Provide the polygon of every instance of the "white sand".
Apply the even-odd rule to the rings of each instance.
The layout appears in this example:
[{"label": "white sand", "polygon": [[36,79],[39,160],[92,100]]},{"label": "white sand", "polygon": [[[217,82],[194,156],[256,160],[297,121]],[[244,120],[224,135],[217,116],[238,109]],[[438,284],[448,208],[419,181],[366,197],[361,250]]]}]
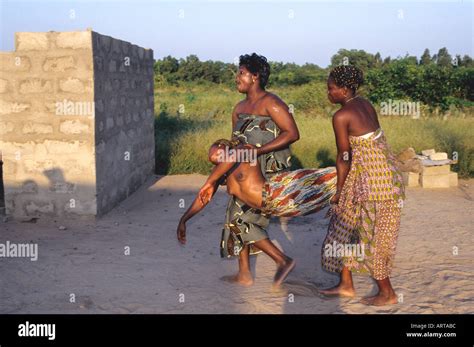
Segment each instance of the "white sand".
[{"label": "white sand", "polygon": [[[186,199],[186,208],[205,179],[201,174],[155,177],[113,211],[98,221],[71,221],[57,222],[40,220],[36,223],[0,222],[0,243],[38,243],[39,257],[36,262],[23,258],[0,258],[0,313],[383,313],[474,313],[474,307],[474,200],[474,180],[461,180],[458,188],[433,190],[410,188],[403,212],[402,223],[392,280],[395,290],[403,300],[397,305],[382,307],[369,307],[359,303],[360,298],[375,291],[374,283],[367,277],[354,277],[358,296],[354,299],[324,299],[315,294],[313,286],[325,287],[335,284],[338,278],[321,270],[320,259],[321,244],[326,234],[328,220],[323,218],[325,210],[318,214],[289,220],[287,227],[275,218],[268,229],[272,239],[297,261],[297,266],[288,279],[287,290],[294,295],[272,293],[270,287],[275,269],[274,263],[265,255],[253,256],[252,265],[256,283],[249,289],[220,282],[219,277],[234,273],[237,268],[236,260],[221,260],[218,248],[227,199],[225,191],[219,191],[208,207],[188,223],[188,243],[184,248],[176,241],[176,225],[184,209],[179,209],[179,199]],[[76,303],[70,303],[70,293],[75,294]],[[130,255],[123,255],[126,246],[130,247]],[[458,248],[458,255],[453,255],[453,246]],[[59,230],[58,225],[65,225],[67,230]]]}]

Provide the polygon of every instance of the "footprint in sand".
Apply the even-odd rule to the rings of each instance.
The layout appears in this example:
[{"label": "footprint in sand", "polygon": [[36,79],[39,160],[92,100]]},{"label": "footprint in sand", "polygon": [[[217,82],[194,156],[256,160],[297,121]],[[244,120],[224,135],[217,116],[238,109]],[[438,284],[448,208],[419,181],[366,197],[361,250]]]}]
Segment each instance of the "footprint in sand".
[{"label": "footprint in sand", "polygon": [[323,296],[319,293],[318,289],[314,283],[303,281],[291,280],[293,281],[287,281],[283,283],[279,291],[274,291],[275,294],[281,294],[285,296],[290,293],[296,296],[311,297],[317,297],[321,298]]}]

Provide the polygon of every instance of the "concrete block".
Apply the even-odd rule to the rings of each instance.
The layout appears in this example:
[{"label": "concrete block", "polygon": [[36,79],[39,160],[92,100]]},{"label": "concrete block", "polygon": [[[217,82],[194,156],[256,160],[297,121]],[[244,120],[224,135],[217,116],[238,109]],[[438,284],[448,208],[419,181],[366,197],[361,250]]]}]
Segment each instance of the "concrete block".
[{"label": "concrete block", "polygon": [[90,129],[89,125],[77,120],[67,120],[69,121],[64,121],[60,123],[60,132],[62,133],[69,134],[73,134],[90,133]]},{"label": "concrete block", "polygon": [[450,187],[457,187],[458,185],[458,173],[454,172],[450,172],[449,175],[449,181]]},{"label": "concrete block", "polygon": [[24,125],[22,131],[25,134],[44,134],[53,133],[53,128],[50,124],[34,123],[29,122]]},{"label": "concrete block", "polygon": [[2,115],[14,113],[19,113],[29,109],[31,106],[31,104],[25,103],[8,102],[0,99],[0,115]]},{"label": "concrete block", "polygon": [[20,82],[20,87],[19,89],[20,93],[24,94],[33,93],[52,93],[53,91],[53,87],[52,82],[48,80],[36,79],[29,79],[24,81]]},{"label": "concrete block", "polygon": [[55,209],[54,203],[47,201],[43,202],[31,201],[30,202],[25,204],[24,207],[25,211],[28,216],[33,216],[41,214],[50,214],[54,213]]},{"label": "concrete block", "polygon": [[424,188],[449,188],[450,186],[450,175],[449,173],[447,174],[431,175],[427,175],[421,174],[420,177],[420,185]]},{"label": "concrete block", "polygon": [[8,90],[8,84],[9,84],[7,80],[3,79],[0,79],[0,93],[6,93]]},{"label": "concrete block", "polygon": [[16,51],[33,50],[49,50],[49,44],[48,33],[44,32],[43,33],[27,32],[20,32],[15,34],[16,47]]},{"label": "concrete block", "polygon": [[406,187],[415,187],[419,186],[419,176],[421,176],[417,173],[409,172],[402,172],[403,181]]},{"label": "concrete block", "polygon": [[47,58],[44,63],[43,66],[43,70],[47,72],[63,72],[69,69],[75,68],[75,64],[73,56],[66,56],[64,57],[57,57]]},{"label": "concrete block", "polygon": [[61,32],[57,35],[56,40],[56,46],[60,48],[85,49],[90,48],[92,51],[92,42],[91,31],[83,31],[81,32]]},{"label": "concrete block", "polygon": [[2,135],[13,132],[14,128],[14,124],[11,122],[0,122],[0,135]]},{"label": "concrete block", "polygon": [[68,79],[62,80],[59,81],[60,90],[64,92],[77,93],[83,93],[85,90],[84,83],[80,80],[76,78],[73,78],[69,77]]},{"label": "concrete block", "polygon": [[450,171],[450,165],[448,164],[449,165],[430,166],[423,166],[423,171],[421,172],[425,175],[429,175],[448,174]]},{"label": "concrete block", "polygon": [[30,60],[27,56],[23,55],[16,54],[16,52],[8,53],[0,52],[0,71],[13,72],[18,72],[29,71],[31,65]]},{"label": "concrete block", "polygon": [[425,149],[427,150],[422,150],[422,155],[427,156],[431,156],[429,155],[433,154],[437,152],[433,149]]},{"label": "concrete block", "polygon": [[444,160],[448,159],[448,157],[447,153],[443,152],[436,152],[438,153],[431,154],[429,155],[429,159],[432,160]]}]

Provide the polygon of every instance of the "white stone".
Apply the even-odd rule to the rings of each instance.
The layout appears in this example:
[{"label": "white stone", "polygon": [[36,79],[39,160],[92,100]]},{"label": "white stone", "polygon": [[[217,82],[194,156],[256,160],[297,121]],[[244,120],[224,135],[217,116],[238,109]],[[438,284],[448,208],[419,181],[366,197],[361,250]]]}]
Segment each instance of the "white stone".
[{"label": "white stone", "polygon": [[429,159],[432,160],[444,160],[448,159],[448,157],[447,153],[443,152],[437,152],[433,154],[431,154],[429,155]]},{"label": "white stone", "polygon": [[430,155],[435,153],[437,152],[433,149],[428,149],[426,150],[422,150],[422,155],[426,156],[430,156]]}]

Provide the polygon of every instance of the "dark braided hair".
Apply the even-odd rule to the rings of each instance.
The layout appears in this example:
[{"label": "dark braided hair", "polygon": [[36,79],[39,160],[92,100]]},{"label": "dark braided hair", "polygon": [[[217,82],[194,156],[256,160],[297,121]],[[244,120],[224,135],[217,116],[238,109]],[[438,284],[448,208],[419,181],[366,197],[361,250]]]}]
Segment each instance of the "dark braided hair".
[{"label": "dark braided hair", "polygon": [[243,66],[247,68],[252,74],[259,74],[260,88],[264,89],[267,84],[270,74],[270,66],[265,56],[260,55],[253,53],[250,55],[246,54],[239,57],[239,66]]},{"label": "dark braided hair", "polygon": [[329,77],[333,78],[337,86],[341,87],[345,87],[352,90],[354,93],[358,89],[363,82],[363,74],[361,70],[355,66],[351,65],[340,65],[331,70]]}]

